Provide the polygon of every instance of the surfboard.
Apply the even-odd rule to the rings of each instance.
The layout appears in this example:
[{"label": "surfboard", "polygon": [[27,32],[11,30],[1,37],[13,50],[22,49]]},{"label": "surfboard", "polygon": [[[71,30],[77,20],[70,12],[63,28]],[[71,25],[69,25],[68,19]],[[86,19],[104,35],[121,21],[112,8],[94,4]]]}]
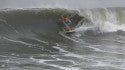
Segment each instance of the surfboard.
[{"label": "surfboard", "polygon": [[67,30],[64,28],[62,28],[63,33],[67,35],[71,35],[72,34],[76,32],[73,30]]},{"label": "surfboard", "polygon": [[69,30],[71,31],[66,31],[67,34],[71,34],[76,32],[73,30]]},{"label": "surfboard", "polygon": [[65,35],[69,36],[75,33],[75,31],[71,30],[70,31],[66,31],[65,34]]}]

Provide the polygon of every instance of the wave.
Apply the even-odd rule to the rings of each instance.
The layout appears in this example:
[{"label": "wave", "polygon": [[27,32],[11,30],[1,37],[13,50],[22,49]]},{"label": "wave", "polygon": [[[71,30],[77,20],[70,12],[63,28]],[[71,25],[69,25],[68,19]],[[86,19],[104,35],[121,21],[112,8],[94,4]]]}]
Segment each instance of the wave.
[{"label": "wave", "polygon": [[[5,56],[5,57],[1,57],[2,61],[4,61],[2,67],[7,67],[8,69],[8,65],[16,66],[19,68],[23,66],[34,66],[34,67],[38,66],[38,68],[40,63],[40,68],[46,69],[46,67],[60,69],[75,70],[84,69],[84,68],[80,66],[88,64],[90,64],[86,67],[88,68],[94,64],[97,69],[97,66],[106,66],[104,65],[108,63],[103,62],[104,59],[100,59],[105,58],[109,63],[107,64],[112,64],[111,67],[115,67],[112,65],[119,66],[111,63],[116,60],[117,55],[121,54],[120,55],[120,56],[124,55],[124,46],[125,38],[124,23],[125,9],[123,8],[109,8],[101,9],[97,8],[99,9],[83,9],[79,10],[57,9],[5,9],[0,11],[0,50],[1,56]],[[65,34],[62,34],[61,29],[62,25],[60,20],[62,15],[67,15],[71,16],[72,22],[73,22],[71,26],[76,27],[75,31],[76,31],[74,35],[69,36],[65,36]],[[111,56],[114,58],[113,61],[109,61]],[[27,59],[31,59],[31,62],[26,63]],[[102,57],[102,55],[107,55],[104,57]],[[6,57],[8,59],[9,58],[10,59],[6,61]],[[120,50],[122,46],[123,50]],[[98,57],[100,61],[96,61],[98,60]],[[35,59],[35,65],[34,63],[33,65],[34,61]],[[5,61],[2,59],[5,58]],[[9,65],[8,63],[10,60]],[[14,60],[14,63],[10,63],[13,62]],[[119,68],[120,70],[120,67],[116,67]],[[82,59],[85,58],[85,60]],[[91,36],[88,35],[93,35]]]},{"label": "wave", "polygon": [[[125,8],[123,7],[113,7],[111,8],[102,8],[86,9],[72,10],[60,8],[45,8],[39,9],[41,8],[23,9],[2,9],[0,12],[0,35],[1,35],[13,38],[17,38],[24,37],[28,38],[35,37],[35,35],[39,35],[39,34],[44,36],[45,37],[48,35],[52,35],[53,37],[58,35],[61,29],[61,27],[64,27],[61,20],[62,16],[70,16],[73,23],[71,25],[72,27],[76,27],[75,31],[83,34],[96,35],[101,33],[114,32],[122,32],[123,35],[125,30],[125,23],[124,25],[125,19]],[[11,36],[16,35],[13,37]]]},{"label": "wave", "polygon": [[35,33],[40,33],[44,35],[45,34],[58,34],[58,33],[60,30],[62,26],[62,20],[61,22],[62,16],[70,16],[72,20],[72,24],[71,26],[73,27],[77,25],[80,20],[84,18],[85,17],[80,16],[78,11],[76,10],[61,9],[57,8],[59,9],[50,9],[52,8],[46,9],[40,9],[36,8],[38,9],[5,9],[0,11],[0,35],[6,36],[10,36],[14,35],[16,37],[14,38],[23,37],[30,37],[34,36]]},{"label": "wave", "polygon": [[[116,7],[118,8],[104,8],[86,9],[72,10],[60,8],[45,8],[39,9],[41,8],[22,9],[1,9],[0,12],[0,35],[5,37],[13,39],[27,38],[31,39],[29,38],[36,37],[33,39],[38,39],[42,37],[44,37],[41,39],[47,40],[46,42],[48,42],[48,40],[46,39],[51,39],[55,41],[60,39],[61,37],[59,34],[61,27],[64,27],[61,20],[62,16],[70,16],[72,21],[71,27],[76,27],[75,31],[83,34],[92,35],[96,35],[102,33],[112,32],[116,32],[124,34],[125,28],[125,23],[124,25],[125,19],[125,8],[121,7]],[[57,38],[54,37],[56,36]]]}]

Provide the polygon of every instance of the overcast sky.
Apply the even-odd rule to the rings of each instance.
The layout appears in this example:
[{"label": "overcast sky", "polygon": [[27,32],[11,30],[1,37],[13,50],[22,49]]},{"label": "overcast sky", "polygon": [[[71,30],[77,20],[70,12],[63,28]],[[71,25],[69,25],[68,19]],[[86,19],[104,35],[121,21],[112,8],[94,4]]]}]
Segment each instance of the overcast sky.
[{"label": "overcast sky", "polygon": [[39,8],[54,7],[69,8],[91,8],[106,7],[125,7],[125,0],[0,0],[0,8]]}]

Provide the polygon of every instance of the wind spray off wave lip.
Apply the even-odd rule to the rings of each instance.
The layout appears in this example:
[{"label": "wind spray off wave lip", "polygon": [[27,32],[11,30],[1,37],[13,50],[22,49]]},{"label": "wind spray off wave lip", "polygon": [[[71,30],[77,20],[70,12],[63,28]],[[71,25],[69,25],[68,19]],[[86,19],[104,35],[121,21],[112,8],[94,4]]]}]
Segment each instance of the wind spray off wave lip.
[{"label": "wind spray off wave lip", "polygon": [[84,31],[88,31],[87,30],[91,32],[94,31],[92,32],[99,33],[106,33],[110,32],[108,33],[113,32],[118,32],[116,31],[120,32],[120,30],[123,31],[125,31],[125,27],[124,20],[125,13],[124,15],[125,9],[123,8],[118,7],[116,8],[112,8],[98,9],[93,9],[81,10],[80,15],[84,16],[85,18],[89,19],[90,22],[84,22],[82,26],[76,29],[76,31],[81,31],[87,33]]}]

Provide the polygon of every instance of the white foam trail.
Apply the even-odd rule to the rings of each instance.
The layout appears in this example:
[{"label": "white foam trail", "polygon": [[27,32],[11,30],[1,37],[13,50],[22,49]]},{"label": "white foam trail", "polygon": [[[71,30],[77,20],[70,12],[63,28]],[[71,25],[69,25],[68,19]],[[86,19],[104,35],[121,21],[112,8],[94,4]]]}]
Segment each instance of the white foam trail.
[{"label": "white foam trail", "polygon": [[61,47],[53,46],[53,48],[61,50],[59,51],[61,52],[65,52],[63,53],[69,52],[65,50],[60,48]]},{"label": "white foam trail", "polygon": [[96,60],[97,64],[91,66],[100,66],[103,67],[108,65],[101,61],[97,61]]},{"label": "white foam trail", "polygon": [[65,70],[80,70],[80,68],[74,67],[63,67],[58,65],[50,64],[46,64],[48,65],[59,68]]},{"label": "white foam trail", "polygon": [[33,45],[22,41],[13,40],[5,37],[2,37],[5,39],[9,41],[10,41],[23,44],[28,45]]},{"label": "white foam trail", "polygon": [[[117,69],[123,69],[124,70],[125,69],[125,65],[124,64],[125,60],[124,59],[120,59],[112,57],[104,57],[90,56],[85,56],[84,58],[88,59],[89,60],[95,61],[95,63],[91,66],[94,67],[111,67]],[[120,62],[122,64],[119,64]],[[115,63],[116,63],[116,64],[112,64]],[[117,63],[118,63],[118,64],[117,64]]]},{"label": "white foam trail", "polygon": [[55,48],[60,50],[60,52],[64,52],[67,53],[63,55],[65,56],[69,56],[76,57],[82,59],[84,57],[81,55],[75,54],[71,52],[65,50],[61,48],[60,47],[59,43],[58,46],[52,46]]},{"label": "white foam trail", "polygon": [[34,38],[33,39],[43,43],[47,45],[49,45],[49,43],[38,39]]},{"label": "white foam trail", "polygon": [[76,54],[72,53],[68,52],[70,53],[65,54],[65,56],[69,56],[74,57],[81,59],[83,59],[83,56],[81,55]]},{"label": "white foam trail", "polygon": [[[39,63],[40,63],[54,67],[65,70],[80,70],[80,68],[70,66],[66,67],[54,64],[49,64],[44,62],[49,61],[57,61],[55,60],[48,60],[38,59],[30,58],[33,60],[38,62]],[[62,61],[70,61],[68,60],[59,60]]]},{"label": "white foam trail", "polygon": [[119,40],[117,38],[117,40],[105,39],[100,39],[103,41],[110,41],[114,42],[121,43],[125,44],[125,41]]},{"label": "white foam trail", "polygon": [[[96,67],[108,67],[106,66],[111,67],[118,69],[123,69],[124,70],[125,69],[125,65],[124,64],[120,65],[111,64],[111,61],[103,62],[105,61],[97,61],[96,60],[97,64],[91,66]],[[119,62],[122,63],[123,63],[123,61]],[[120,63],[117,61],[116,61],[116,62]],[[114,61],[113,60],[113,62],[114,62]]]}]

